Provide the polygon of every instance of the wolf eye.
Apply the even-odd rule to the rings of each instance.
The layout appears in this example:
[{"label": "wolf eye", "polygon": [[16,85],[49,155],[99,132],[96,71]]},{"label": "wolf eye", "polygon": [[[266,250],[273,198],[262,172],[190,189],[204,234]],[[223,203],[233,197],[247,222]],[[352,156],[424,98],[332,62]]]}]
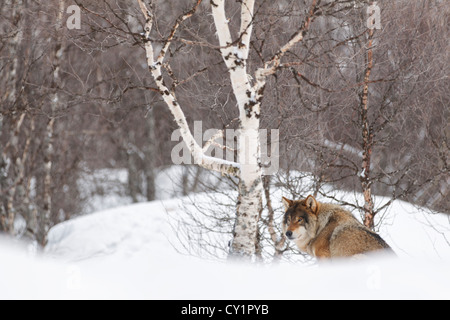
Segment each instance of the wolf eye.
[{"label": "wolf eye", "polygon": [[298,218],[298,223],[302,223],[303,222],[303,218],[301,217]]}]

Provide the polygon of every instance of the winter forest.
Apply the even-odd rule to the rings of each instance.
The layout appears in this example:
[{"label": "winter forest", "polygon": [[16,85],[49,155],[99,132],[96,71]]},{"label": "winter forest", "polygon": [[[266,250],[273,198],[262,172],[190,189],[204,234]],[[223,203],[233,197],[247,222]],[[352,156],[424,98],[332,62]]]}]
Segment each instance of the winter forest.
[{"label": "winter forest", "polygon": [[[323,274],[315,259],[300,251],[284,236],[282,196],[299,201],[311,194],[322,202],[340,204],[368,228],[382,235],[401,259],[418,258],[422,264],[396,283],[388,273],[401,273],[407,262],[388,261],[375,271],[364,264],[361,272],[370,294],[388,291],[395,297],[416,292],[402,287],[413,275],[436,267],[428,261],[436,258],[442,270],[448,270],[450,258],[450,180],[449,169],[450,67],[450,3],[445,0],[236,0],[38,0],[0,0],[0,247],[9,263],[0,267],[0,291],[14,284],[2,278],[19,264],[38,262],[37,270],[55,270],[55,288],[61,280],[69,293],[65,297],[85,297],[192,298],[186,288],[177,294],[158,291],[163,285],[156,280],[170,261],[186,261],[193,274],[201,278],[204,263],[216,263],[221,272],[230,274],[230,281],[240,274],[244,298],[279,298],[263,294],[251,273],[254,265],[277,268],[275,282],[282,288],[283,270],[287,273],[305,268],[312,278],[305,287],[316,288]],[[136,274],[152,274],[116,284],[124,288],[119,295],[113,295],[101,285],[109,279],[98,270],[111,259],[135,261]],[[24,297],[52,298],[52,292],[33,295],[25,284],[14,293],[0,292],[0,298]],[[450,298],[448,274],[443,283],[428,288],[439,298]],[[132,282],[151,281],[156,289],[132,288]],[[326,267],[330,278],[339,277],[341,265]],[[193,297],[203,297],[209,273]],[[234,260],[248,262],[244,269],[223,262]],[[334,280],[318,285],[336,288],[341,285]],[[266,270],[256,269],[259,279],[267,276]],[[226,290],[211,296],[230,298]],[[321,298],[317,288],[309,298]],[[344,271],[343,277],[352,278],[352,271]],[[17,251],[29,253],[19,257]]]}]

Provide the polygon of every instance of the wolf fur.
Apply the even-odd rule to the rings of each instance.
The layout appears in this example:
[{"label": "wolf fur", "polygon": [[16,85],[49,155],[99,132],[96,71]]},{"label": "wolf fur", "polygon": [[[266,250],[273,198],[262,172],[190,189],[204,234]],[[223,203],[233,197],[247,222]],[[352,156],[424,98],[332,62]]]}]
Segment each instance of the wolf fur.
[{"label": "wolf fur", "polygon": [[283,197],[283,203],[285,207],[285,213],[283,223],[283,232],[289,240],[294,241],[300,250],[320,259],[358,256],[377,251],[392,251],[388,244],[377,234],[366,227],[362,224],[349,212],[344,209],[340,206],[326,203],[320,203],[312,196],[308,196],[305,200],[295,201]]}]

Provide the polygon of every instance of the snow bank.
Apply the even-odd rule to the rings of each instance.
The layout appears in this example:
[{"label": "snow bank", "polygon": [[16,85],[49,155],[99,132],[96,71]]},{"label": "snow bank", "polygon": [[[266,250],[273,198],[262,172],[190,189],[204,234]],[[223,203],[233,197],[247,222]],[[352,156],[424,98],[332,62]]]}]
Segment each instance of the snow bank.
[{"label": "snow bank", "polygon": [[247,265],[206,261],[182,255],[177,252],[175,232],[168,224],[167,213],[182,214],[182,201],[170,200],[128,206],[100,212],[60,224],[51,230],[48,245],[43,256],[38,257],[28,254],[26,250],[0,244],[0,299],[30,298],[57,299],[232,299],[450,299],[450,246],[448,242],[450,234],[448,217],[443,215],[425,215],[410,205],[402,202],[396,202],[386,216],[381,232],[398,254],[399,258],[376,256],[363,260],[349,260],[317,265],[308,265],[282,263],[278,265]]},{"label": "snow bank", "polygon": [[450,215],[446,215],[438,213],[431,214],[408,203],[401,201],[395,201],[383,218],[383,224],[380,229],[380,233],[385,240],[392,246],[400,257],[408,257],[415,258],[427,261],[450,261]]},{"label": "snow bank", "polygon": [[115,285],[111,282],[101,282],[92,274],[80,268],[80,266],[74,263],[66,263],[32,255],[24,246],[14,244],[7,240],[1,238],[0,247],[0,300],[10,300],[63,299],[67,300],[76,299],[94,299],[98,298],[107,299],[114,299],[116,296],[111,289]]}]

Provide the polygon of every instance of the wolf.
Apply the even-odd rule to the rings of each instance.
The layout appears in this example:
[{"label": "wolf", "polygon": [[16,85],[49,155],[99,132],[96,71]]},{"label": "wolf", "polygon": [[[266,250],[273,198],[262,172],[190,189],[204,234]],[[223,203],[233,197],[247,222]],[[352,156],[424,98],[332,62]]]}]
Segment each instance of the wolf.
[{"label": "wolf", "polygon": [[393,251],[390,247],[380,236],[363,225],[349,212],[338,205],[318,202],[313,196],[309,195],[305,200],[295,201],[283,197],[282,201],[285,207],[285,213],[282,227],[284,233],[289,240],[295,242],[300,251],[307,253],[319,259],[328,259],[348,257],[357,257],[364,256],[371,252],[383,251],[393,253]]}]

